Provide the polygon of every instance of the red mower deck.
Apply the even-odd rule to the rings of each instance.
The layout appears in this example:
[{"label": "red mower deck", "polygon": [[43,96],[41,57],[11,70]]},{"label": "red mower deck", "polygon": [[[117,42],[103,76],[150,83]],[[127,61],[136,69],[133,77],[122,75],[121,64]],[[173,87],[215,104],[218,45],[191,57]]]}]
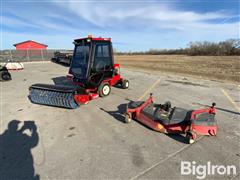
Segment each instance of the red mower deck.
[{"label": "red mower deck", "polygon": [[152,93],[149,98],[144,102],[142,101],[130,102],[127,106],[125,118],[125,122],[128,123],[133,119],[138,121],[156,131],[167,134],[170,133],[182,134],[186,134],[186,139],[187,137],[189,143],[194,143],[198,136],[202,135],[215,136],[217,133],[217,124],[215,118],[216,111],[214,102],[211,107],[206,109],[192,110],[187,110],[182,108],[176,107],[172,108],[170,102],[166,102],[165,104],[155,104],[153,101]]}]

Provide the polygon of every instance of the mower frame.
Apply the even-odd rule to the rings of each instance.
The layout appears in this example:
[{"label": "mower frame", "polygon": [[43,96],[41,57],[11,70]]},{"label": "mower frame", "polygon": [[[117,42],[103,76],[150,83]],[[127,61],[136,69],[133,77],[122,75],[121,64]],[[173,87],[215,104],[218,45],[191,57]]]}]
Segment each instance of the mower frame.
[{"label": "mower frame", "polygon": [[127,103],[125,118],[125,122],[127,123],[131,122],[132,119],[136,120],[150,128],[154,130],[162,133],[171,134],[171,133],[176,134],[185,134],[187,139],[189,143],[193,143],[200,136],[216,136],[217,130],[217,126],[216,119],[214,125],[208,126],[210,125],[198,125],[196,117],[201,114],[206,113],[207,113],[215,115],[216,113],[215,103],[213,103],[211,107],[205,109],[193,110],[191,111],[191,115],[189,120],[184,123],[169,124],[167,125],[164,124],[154,120],[153,118],[149,118],[149,117],[142,113],[142,110],[150,104],[154,103],[152,94],[150,94],[150,97],[144,102],[139,106],[135,108],[130,108]]}]

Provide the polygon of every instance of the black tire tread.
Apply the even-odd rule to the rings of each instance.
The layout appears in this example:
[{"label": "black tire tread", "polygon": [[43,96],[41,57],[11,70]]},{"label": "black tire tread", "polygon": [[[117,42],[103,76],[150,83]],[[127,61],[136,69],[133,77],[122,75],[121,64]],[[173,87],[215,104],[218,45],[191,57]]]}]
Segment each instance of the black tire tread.
[{"label": "black tire tread", "polygon": [[[109,84],[110,83],[101,83],[98,88],[98,92],[100,97],[104,97],[109,95],[111,92],[111,88]],[[104,95],[102,91],[104,86],[107,85],[108,85],[110,89],[109,94],[108,95]]]}]

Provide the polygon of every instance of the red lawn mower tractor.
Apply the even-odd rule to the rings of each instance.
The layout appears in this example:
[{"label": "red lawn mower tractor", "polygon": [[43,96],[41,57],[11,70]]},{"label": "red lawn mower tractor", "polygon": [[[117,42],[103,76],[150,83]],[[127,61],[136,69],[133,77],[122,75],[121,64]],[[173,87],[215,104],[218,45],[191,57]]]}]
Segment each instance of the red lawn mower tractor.
[{"label": "red lawn mower tractor", "polygon": [[125,117],[125,122],[128,123],[133,119],[134,119],[154,130],[160,132],[168,134],[170,133],[181,134],[186,134],[186,137],[189,143],[194,143],[198,136],[202,135],[215,136],[217,132],[217,123],[215,119],[215,115],[216,111],[214,102],[211,107],[206,109],[194,110],[187,110],[182,108],[176,107],[171,108],[171,104],[169,101],[163,104],[156,104],[153,102],[152,93],[150,96],[146,102],[140,101],[130,102],[127,106]]},{"label": "red lawn mower tractor", "polygon": [[71,108],[77,108],[81,104],[87,104],[91,100],[97,98],[98,96],[102,97],[110,95],[111,90],[111,86],[120,86],[124,89],[127,89],[129,86],[129,81],[121,77],[120,72],[120,64],[114,64],[113,51],[112,47],[111,38],[94,38],[91,36],[86,37],[88,38],[83,38],[74,40],[75,47],[72,60],[67,78],[71,79],[74,85],[72,86],[53,85],[43,84],[36,84],[32,85],[29,89],[30,93],[29,97],[31,102],[39,104],[62,107]]}]

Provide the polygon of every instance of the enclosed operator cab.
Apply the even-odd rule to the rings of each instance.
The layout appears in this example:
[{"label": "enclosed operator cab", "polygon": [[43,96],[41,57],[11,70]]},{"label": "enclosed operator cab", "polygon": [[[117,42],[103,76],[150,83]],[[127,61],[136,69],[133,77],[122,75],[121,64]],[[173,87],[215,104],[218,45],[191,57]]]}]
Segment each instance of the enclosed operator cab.
[{"label": "enclosed operator cab", "polygon": [[98,86],[101,82],[103,79],[110,78],[114,75],[114,66],[113,53],[111,39],[109,38],[93,38],[90,36],[87,38],[78,39],[74,40],[75,47],[72,61],[70,67],[69,74],[73,75],[73,81],[76,82],[83,84],[88,87],[89,86]]}]

